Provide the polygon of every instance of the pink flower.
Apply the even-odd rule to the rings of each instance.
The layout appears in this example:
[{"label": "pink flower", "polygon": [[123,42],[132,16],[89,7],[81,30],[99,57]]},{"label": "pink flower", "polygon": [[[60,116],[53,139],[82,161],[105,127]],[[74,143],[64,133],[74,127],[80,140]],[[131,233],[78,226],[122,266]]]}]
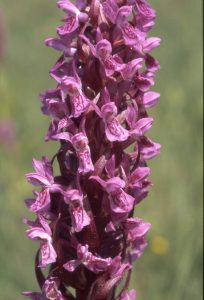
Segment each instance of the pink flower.
[{"label": "pink flower", "polygon": [[76,30],[79,26],[79,22],[81,21],[84,22],[88,19],[88,15],[85,13],[80,12],[80,11],[73,3],[68,0],[59,0],[57,3],[59,8],[65,11],[67,15],[65,19],[63,20],[65,23],[65,25],[61,26],[60,25],[57,29],[58,34],[62,36],[65,35],[69,34]]},{"label": "pink flower", "polygon": [[41,260],[39,266],[44,268],[45,267],[49,264],[53,263],[56,261],[57,255],[54,248],[52,244],[52,232],[49,226],[42,215],[38,215],[38,219],[34,222],[29,221],[25,220],[25,224],[26,222],[29,226],[31,228],[27,230],[27,235],[30,239],[40,241],[40,248]]},{"label": "pink flower", "polygon": [[93,255],[92,253],[88,251],[88,245],[84,245],[78,244],[77,249],[77,257],[79,257],[75,260],[70,261],[65,264],[64,267],[66,269],[70,272],[72,272],[81,264],[83,264],[86,268],[95,273],[104,272],[110,265],[112,260],[110,259],[112,258],[107,258],[105,259],[98,256]]},{"label": "pink flower", "polygon": [[83,195],[77,190],[69,190],[64,193],[64,201],[69,205],[69,209],[72,221],[72,225],[75,232],[79,232],[86,226],[90,224],[90,219],[86,211],[83,206]]},{"label": "pink flower", "polygon": [[[58,141],[59,147],[51,160],[44,156],[41,160],[33,159],[34,171],[26,174],[27,180],[35,186],[34,195],[25,200],[28,209],[37,216],[36,221],[23,220],[28,225],[27,236],[32,240],[40,242],[35,264],[36,276],[42,292],[24,292],[23,295],[29,298],[39,300],[91,300],[107,299],[118,300],[136,300],[136,292],[128,289],[133,264],[142,254],[147,245],[146,237],[151,224],[137,217],[133,217],[135,208],[147,195],[152,184],[149,179],[150,169],[146,162],[160,153],[161,146],[149,139],[146,135],[153,125],[153,118],[149,116],[147,110],[157,104],[160,94],[151,90],[155,83],[155,73],[160,67],[159,63],[152,55],[151,51],[160,45],[161,39],[149,36],[148,32],[154,24],[156,13],[146,0],[128,0],[124,3],[113,0],[76,0],[75,4],[68,0],[58,0],[57,5],[65,14],[62,24],[56,28],[58,37],[45,39],[45,45],[61,52],[61,56],[51,68],[49,74],[56,82],[56,87],[48,90],[40,94],[42,112],[51,118],[45,141]],[[40,271],[49,265],[49,270],[45,272]],[[71,293],[70,287],[74,290],[75,296]]]},{"label": "pink flower", "polygon": [[91,154],[90,149],[88,145],[88,140],[86,136],[82,133],[77,133],[79,134],[74,135],[72,139],[72,142],[78,158],[79,162],[79,170],[78,168],[79,173],[87,173],[94,170],[94,167],[91,158]]}]

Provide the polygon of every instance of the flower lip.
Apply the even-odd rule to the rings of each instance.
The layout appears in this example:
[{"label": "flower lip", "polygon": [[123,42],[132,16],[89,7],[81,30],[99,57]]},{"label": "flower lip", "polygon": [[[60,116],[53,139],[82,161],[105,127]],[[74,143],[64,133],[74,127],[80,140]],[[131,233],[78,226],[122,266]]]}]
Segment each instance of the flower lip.
[{"label": "flower lip", "polygon": [[117,115],[117,108],[115,104],[116,103],[111,102],[109,103],[108,103],[102,106],[101,110],[102,114],[106,120],[110,120],[113,117]]},{"label": "flower lip", "polygon": [[68,16],[66,20],[65,21],[65,25],[59,26],[57,28],[57,32],[59,36],[63,36],[71,33],[77,29],[78,25],[77,19],[75,17],[71,16],[69,18]]},{"label": "flower lip", "polygon": [[111,44],[108,40],[104,39],[102,40],[100,40],[96,45],[96,54],[99,58],[104,59],[112,53],[112,48]]},{"label": "flower lip", "polygon": [[79,9],[71,2],[68,0],[58,0],[57,2],[57,6],[61,9],[62,9],[66,12],[77,15],[81,14],[80,13]]},{"label": "flower lip", "polygon": [[145,17],[149,19],[150,17],[150,19],[155,18],[156,15],[155,10],[152,9],[152,8],[146,1],[142,0],[136,0],[136,6],[140,14],[141,14]]},{"label": "flower lip", "polygon": [[134,28],[131,24],[127,22],[127,23],[124,24],[123,29],[124,33],[131,39],[135,39],[137,38],[137,34]]},{"label": "flower lip", "polygon": [[85,136],[81,133],[76,134],[72,139],[72,142],[74,146],[78,151],[82,150],[86,148],[88,144],[88,140],[86,136]]},{"label": "flower lip", "polygon": [[64,76],[61,81],[61,82],[65,88],[66,91],[69,95],[74,96],[79,94],[80,87],[76,82],[74,78],[70,77],[68,77]]}]

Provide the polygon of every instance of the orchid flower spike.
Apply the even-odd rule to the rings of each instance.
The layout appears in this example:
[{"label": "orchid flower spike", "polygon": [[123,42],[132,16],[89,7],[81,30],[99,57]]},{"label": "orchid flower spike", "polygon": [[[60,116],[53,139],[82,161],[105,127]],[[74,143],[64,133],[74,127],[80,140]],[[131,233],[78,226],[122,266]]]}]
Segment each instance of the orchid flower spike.
[{"label": "orchid flower spike", "polygon": [[36,300],[136,300],[136,293],[134,289],[128,290],[133,263],[141,256],[147,244],[146,236],[152,224],[134,216],[134,209],[147,195],[152,184],[149,179],[150,169],[146,162],[160,153],[161,146],[146,136],[153,123],[153,118],[149,116],[147,110],[157,104],[160,94],[151,90],[156,72],[159,68],[159,62],[152,56],[151,51],[160,45],[160,38],[150,37],[148,33],[155,24],[156,12],[146,0],[129,0],[125,1],[107,0],[76,0],[74,4],[69,0],[58,0],[57,5],[65,14],[61,24],[56,29],[58,37],[45,39],[45,45],[61,52],[61,56],[51,68],[49,74],[56,82],[56,87],[48,90],[40,94],[42,113],[50,117],[50,124],[44,140],[59,142],[59,148],[51,160],[44,156],[41,160],[33,159],[34,171],[26,174],[27,181],[34,186],[33,195],[25,200],[27,207],[36,216],[34,221],[24,219],[24,223],[28,225],[27,234],[28,238],[38,243],[38,249],[35,261],[36,276],[41,290],[36,292],[26,291],[22,293],[25,297]]}]

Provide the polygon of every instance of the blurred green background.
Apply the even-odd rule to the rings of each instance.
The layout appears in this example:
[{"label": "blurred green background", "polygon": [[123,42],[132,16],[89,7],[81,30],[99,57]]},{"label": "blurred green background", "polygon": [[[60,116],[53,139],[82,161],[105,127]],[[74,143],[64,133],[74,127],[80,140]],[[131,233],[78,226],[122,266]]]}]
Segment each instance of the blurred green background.
[{"label": "blurred green background", "polygon": [[[152,35],[162,37],[162,46],[154,52],[162,67],[157,76],[157,83],[154,89],[162,93],[158,106],[148,111],[156,119],[150,134],[152,138],[162,144],[162,155],[151,162],[152,174],[151,178],[154,183],[148,198],[136,208],[136,215],[152,223],[152,228],[148,236],[149,246],[135,265],[131,285],[137,289],[137,300],[201,300],[202,296],[202,132],[202,1],[180,0],[152,0],[151,4],[157,9],[158,17]],[[26,0],[0,0],[0,9],[4,15],[7,39],[7,52],[4,64],[0,65],[0,122],[10,121],[15,129],[16,138],[11,136],[10,141],[1,141],[0,152],[0,300],[18,300],[23,298],[19,292],[23,290],[37,290],[33,267],[34,255],[37,246],[25,237],[25,227],[20,220],[29,214],[22,200],[31,194],[31,187],[24,178],[24,173],[31,171],[31,160],[33,156],[39,158],[46,153],[50,156],[57,150],[55,143],[44,143],[43,139],[50,120],[40,113],[39,93],[49,87],[54,87],[55,83],[48,77],[48,70],[55,61],[59,54],[43,46],[43,41],[46,37],[55,36],[55,28],[63,14],[55,8],[55,1],[43,0],[30,1]]]}]

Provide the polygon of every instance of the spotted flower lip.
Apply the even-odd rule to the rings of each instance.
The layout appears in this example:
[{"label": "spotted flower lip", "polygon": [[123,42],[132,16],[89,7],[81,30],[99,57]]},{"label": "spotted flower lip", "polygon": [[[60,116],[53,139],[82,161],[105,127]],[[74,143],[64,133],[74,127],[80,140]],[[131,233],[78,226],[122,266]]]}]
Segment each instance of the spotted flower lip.
[{"label": "spotted flower lip", "polygon": [[52,137],[53,140],[64,140],[69,142],[73,145],[73,149],[74,148],[79,161],[79,165],[78,172],[84,174],[94,170],[94,166],[92,162],[90,149],[88,144],[88,140],[85,134],[85,133],[80,132],[74,135],[71,135],[66,132],[61,132],[63,133],[56,134],[53,136]]},{"label": "spotted flower lip", "polygon": [[118,177],[114,177],[106,181],[102,180],[100,177],[96,176],[91,176],[90,179],[95,180],[102,186],[105,191],[109,194],[110,208],[112,212],[111,217],[112,215],[112,220],[114,223],[118,222],[132,210],[134,205],[135,199],[124,191],[123,188],[125,188],[125,182]]},{"label": "spotted flower lip", "polygon": [[136,3],[137,10],[138,10],[141,15],[145,18],[150,19],[154,19],[156,17],[156,13],[154,9],[152,9],[152,7],[148,4],[146,0],[137,0]]},{"label": "spotted flower lip", "polygon": [[65,300],[58,288],[59,282],[58,278],[52,277],[50,277],[50,278],[46,280],[43,286],[43,292],[41,293],[29,292],[29,291],[21,293],[25,296],[31,298],[29,299],[38,300],[48,300],[46,299],[55,300]]},{"label": "spotted flower lip", "polygon": [[62,300],[66,299],[62,296],[62,294],[58,288],[60,283],[59,279],[51,276],[52,277],[48,277],[50,278],[46,280],[43,286],[43,291],[47,298],[50,299]]},{"label": "spotted flower lip", "polygon": [[145,38],[143,33],[139,30],[133,26],[129,22],[125,22],[127,23],[124,23],[121,29],[125,45],[132,46],[137,44],[143,41],[144,39]]},{"label": "spotted flower lip", "polygon": [[64,193],[64,200],[67,205],[68,203],[70,214],[72,219],[72,223],[73,229],[75,232],[79,232],[86,226],[90,224],[90,218],[87,213],[83,206],[83,196],[80,192],[79,190],[73,189],[65,192]]},{"label": "spotted flower lip", "polygon": [[118,119],[117,112],[117,107],[114,102],[109,101],[109,95],[105,94],[107,95],[104,97],[108,97],[105,101],[109,102],[105,104],[101,107],[101,110],[93,103],[90,104],[94,107],[95,112],[99,115],[98,116],[102,118],[105,125],[105,133],[108,140],[112,142],[117,141],[123,141],[127,140],[130,134],[120,123]]},{"label": "spotted flower lip", "polygon": [[52,237],[51,239],[52,232],[49,226],[42,215],[38,215],[38,219],[34,222],[29,222],[31,221],[24,220],[25,223],[29,225],[30,228],[27,231],[27,236],[31,239],[40,241],[41,243],[40,249],[41,259],[39,266],[40,267],[45,268],[48,264],[53,263],[56,261],[57,255],[55,250],[52,244]]},{"label": "spotted flower lip", "polygon": [[[110,207],[113,213],[116,214],[120,214],[120,219],[124,213],[126,216],[126,214],[132,211],[135,200],[135,198],[126,193],[121,189],[119,189],[111,194],[110,199]],[[114,219],[116,222],[116,215]]]},{"label": "spotted flower lip", "polygon": [[57,6],[63,13],[62,23],[56,28],[57,37],[50,37],[45,40],[45,45],[60,52],[60,56],[48,73],[56,83],[56,87],[47,90],[40,95],[42,113],[51,119],[44,141],[58,143],[59,148],[51,159],[45,156],[40,159],[33,159],[33,171],[26,174],[27,181],[34,186],[33,195],[25,200],[26,206],[36,216],[34,221],[23,219],[28,228],[26,232],[28,238],[39,244],[35,262],[35,272],[41,291],[37,292],[26,291],[22,293],[25,297],[35,300],[136,300],[136,293],[134,289],[128,290],[130,277],[134,262],[141,256],[148,244],[146,238],[151,226],[149,222],[135,216],[134,210],[147,196],[152,183],[149,179],[150,169],[146,162],[160,153],[161,146],[146,136],[153,124],[153,119],[149,114],[149,109],[157,104],[161,94],[151,89],[155,84],[155,75],[161,66],[152,54],[153,50],[161,44],[161,38],[147,34],[155,24],[156,12],[146,0],[129,0],[120,2],[115,0],[76,0],[74,4],[69,0],[57,0]]},{"label": "spotted flower lip", "polygon": [[58,7],[63,10],[68,14],[66,18],[62,20],[65,22],[65,25],[57,27],[57,33],[61,36],[67,35],[73,32],[79,27],[79,21],[86,22],[88,18],[88,16],[86,13],[80,12],[80,10],[71,2],[67,0],[59,0],[57,3]]},{"label": "spotted flower lip", "polygon": [[77,154],[79,162],[79,170],[78,168],[79,173],[87,173],[94,170],[94,167],[91,158],[91,154],[90,149],[88,145],[88,140],[86,136],[82,133],[79,133],[72,137],[72,142]]},{"label": "spotted flower lip", "polygon": [[117,116],[117,108],[113,101],[102,106],[101,111],[101,115],[105,124],[105,131],[107,139],[112,142],[115,141],[122,141],[126,140],[129,136],[129,132],[124,128],[122,126],[119,122]]},{"label": "spotted flower lip", "polygon": [[84,245],[79,244],[77,247],[77,255],[78,259],[67,262],[64,266],[64,268],[70,272],[72,272],[82,263],[86,268],[95,273],[97,273],[105,271],[111,263],[111,258],[108,258],[104,259],[100,257],[94,255],[90,252],[88,250],[88,245]]},{"label": "spotted flower lip", "polygon": [[103,9],[105,14],[109,19],[112,23],[117,24],[118,28],[120,28],[125,44],[129,45],[130,46],[134,45],[142,39],[143,39],[144,34],[135,27],[130,23],[128,21],[128,17],[131,15],[132,11],[132,7],[130,6],[123,6],[119,8],[115,2],[113,1],[108,0],[103,3]]},{"label": "spotted flower lip", "polygon": [[39,192],[36,191],[35,196],[36,194],[36,198],[32,199],[33,198],[27,199],[25,201],[30,211],[37,213],[38,212],[47,211],[49,209],[51,201],[50,197],[50,193],[49,189],[44,189],[43,191]]}]

